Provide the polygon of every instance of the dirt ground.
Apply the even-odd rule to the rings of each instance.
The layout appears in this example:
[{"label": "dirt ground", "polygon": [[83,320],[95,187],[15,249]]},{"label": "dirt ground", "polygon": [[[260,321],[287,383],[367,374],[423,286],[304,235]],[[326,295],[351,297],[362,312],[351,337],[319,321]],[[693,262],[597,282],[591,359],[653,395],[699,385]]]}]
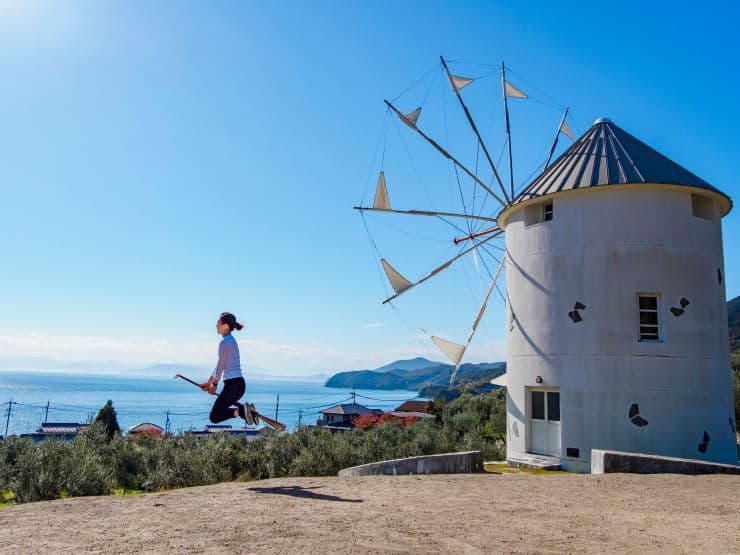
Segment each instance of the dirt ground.
[{"label": "dirt ground", "polygon": [[80,498],[11,506],[0,509],[0,552],[193,553],[387,553],[594,552],[687,552],[740,553],[740,476],[702,476],[656,475],[488,474],[387,477],[279,479],[246,483],[230,483],[136,496]]}]

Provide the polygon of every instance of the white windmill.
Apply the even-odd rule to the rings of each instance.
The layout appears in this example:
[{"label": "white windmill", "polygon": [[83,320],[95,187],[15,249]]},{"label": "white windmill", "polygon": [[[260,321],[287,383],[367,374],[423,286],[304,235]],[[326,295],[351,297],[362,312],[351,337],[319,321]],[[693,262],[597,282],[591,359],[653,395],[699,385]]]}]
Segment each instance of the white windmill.
[{"label": "white windmill", "polygon": [[737,464],[725,297],[721,220],[733,206],[728,196],[604,118],[598,120],[550,165],[560,132],[573,138],[563,116],[542,172],[515,195],[507,99],[527,96],[507,81],[503,64],[501,70],[509,159],[509,183],[507,189],[459,91],[474,81],[451,74],[443,59],[442,67],[492,172],[490,182],[479,177],[419,127],[420,107],[405,115],[388,101],[389,109],[471,180],[474,186],[499,204],[495,211],[436,212],[429,210],[396,210],[390,205],[384,173],[379,178],[373,205],[358,210],[460,219],[472,223],[467,234],[457,239],[465,249],[414,282],[405,278],[384,259],[381,264],[395,292],[385,303],[438,275],[467,254],[484,251],[491,242],[505,240],[505,246],[465,344],[431,337],[454,364],[453,380],[485,312],[493,289],[506,267],[507,399],[507,458],[514,460],[549,455],[568,470],[589,471],[591,449],[612,449]]}]

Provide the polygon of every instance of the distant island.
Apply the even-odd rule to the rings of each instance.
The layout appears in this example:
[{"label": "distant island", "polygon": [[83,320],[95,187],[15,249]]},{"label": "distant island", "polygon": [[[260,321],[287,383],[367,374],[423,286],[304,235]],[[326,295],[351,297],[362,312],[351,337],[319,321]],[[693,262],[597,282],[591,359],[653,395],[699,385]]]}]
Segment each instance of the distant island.
[{"label": "distant island", "polygon": [[506,366],[505,362],[471,364],[467,363],[460,366],[453,389],[449,387],[449,379],[454,366],[420,357],[395,361],[373,370],[362,370],[339,372],[326,381],[325,386],[333,388],[391,390],[401,389],[415,391],[421,396],[435,397],[450,389],[459,390],[482,389],[491,390],[490,380],[505,373]]}]

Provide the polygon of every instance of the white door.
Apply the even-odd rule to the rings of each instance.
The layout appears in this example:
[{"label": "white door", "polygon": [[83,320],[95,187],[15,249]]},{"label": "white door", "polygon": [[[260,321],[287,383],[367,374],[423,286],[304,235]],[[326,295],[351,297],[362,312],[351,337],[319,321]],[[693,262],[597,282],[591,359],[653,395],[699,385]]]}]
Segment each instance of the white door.
[{"label": "white door", "polygon": [[555,390],[532,389],[530,395],[530,452],[539,454],[555,456],[561,456],[560,428],[560,414],[559,391]]}]

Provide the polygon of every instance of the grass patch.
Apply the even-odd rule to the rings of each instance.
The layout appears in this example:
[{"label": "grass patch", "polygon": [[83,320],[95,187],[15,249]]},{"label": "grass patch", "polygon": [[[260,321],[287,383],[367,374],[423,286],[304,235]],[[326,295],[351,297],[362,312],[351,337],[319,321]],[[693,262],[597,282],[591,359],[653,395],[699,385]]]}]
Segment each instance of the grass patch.
[{"label": "grass patch", "polygon": [[112,495],[117,497],[122,496],[126,496],[139,495],[145,492],[139,489],[132,489],[116,488],[112,490]]},{"label": "grass patch", "polygon": [[569,472],[562,470],[550,470],[527,468],[510,467],[507,463],[501,463],[499,464],[484,464],[484,472],[507,474],[515,474],[520,473],[536,475],[544,475],[567,474]]},{"label": "grass patch", "polygon": [[0,508],[2,508],[13,503],[15,499],[15,495],[12,491],[7,491],[0,494]]}]

